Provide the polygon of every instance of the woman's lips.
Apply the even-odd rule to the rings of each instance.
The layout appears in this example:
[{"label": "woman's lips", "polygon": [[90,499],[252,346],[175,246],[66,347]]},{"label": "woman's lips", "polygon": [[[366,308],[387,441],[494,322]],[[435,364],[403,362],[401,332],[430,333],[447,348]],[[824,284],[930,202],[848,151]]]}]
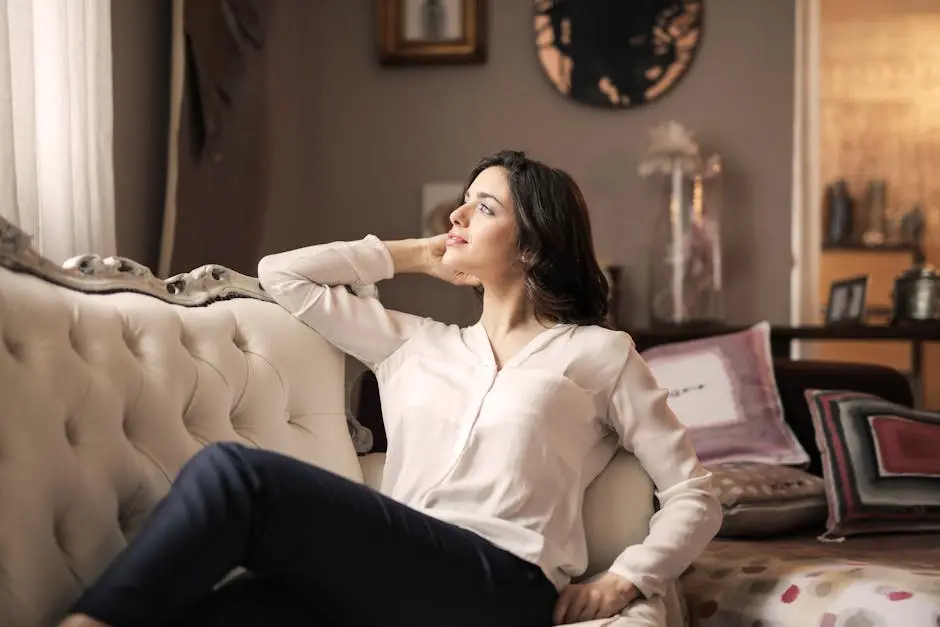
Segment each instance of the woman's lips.
[{"label": "woman's lips", "polygon": [[448,246],[461,245],[467,243],[465,239],[453,233],[449,233],[446,243]]}]

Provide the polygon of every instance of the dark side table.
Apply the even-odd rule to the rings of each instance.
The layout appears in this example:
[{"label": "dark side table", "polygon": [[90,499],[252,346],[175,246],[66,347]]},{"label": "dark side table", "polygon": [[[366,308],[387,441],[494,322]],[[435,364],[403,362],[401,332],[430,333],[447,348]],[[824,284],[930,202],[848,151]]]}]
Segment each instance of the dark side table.
[{"label": "dark side table", "polygon": [[[777,325],[771,326],[771,347],[774,358],[790,358],[792,341],[859,341],[905,341],[911,344],[911,365],[909,375],[916,407],[923,407],[924,397],[923,365],[924,357],[923,345],[930,342],[940,342],[940,322],[912,322],[897,324],[851,324],[783,326]],[[703,338],[726,333],[747,330],[748,325],[692,325],[688,327],[668,327],[644,329],[623,329],[630,333],[640,351],[662,344]]]}]

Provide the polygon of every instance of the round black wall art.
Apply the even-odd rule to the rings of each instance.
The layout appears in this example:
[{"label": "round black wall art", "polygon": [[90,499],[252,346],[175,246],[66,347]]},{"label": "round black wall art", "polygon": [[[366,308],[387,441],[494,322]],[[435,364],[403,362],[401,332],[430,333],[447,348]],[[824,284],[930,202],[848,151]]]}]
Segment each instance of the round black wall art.
[{"label": "round black wall art", "polygon": [[670,90],[688,71],[702,40],[704,0],[535,0],[534,27],[538,54],[543,70],[560,93],[581,103],[608,108],[630,108],[653,102]]}]

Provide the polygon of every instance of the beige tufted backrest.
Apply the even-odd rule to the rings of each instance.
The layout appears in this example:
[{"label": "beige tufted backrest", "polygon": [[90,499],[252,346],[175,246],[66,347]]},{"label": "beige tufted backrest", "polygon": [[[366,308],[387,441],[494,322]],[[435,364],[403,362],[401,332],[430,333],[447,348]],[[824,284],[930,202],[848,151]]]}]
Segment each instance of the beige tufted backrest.
[{"label": "beige tufted backrest", "polygon": [[[125,544],[167,489],[183,463],[207,441],[234,440],[276,450],[319,464],[357,481],[363,478],[345,421],[343,355],[275,304],[258,298],[233,298],[201,306],[177,306],[152,295],[124,291],[125,284],[157,281],[126,260],[110,266],[93,259],[78,265],[68,279],[99,290],[119,289],[117,293],[89,293],[56,285],[49,279],[0,267],[0,593],[0,626],[29,627],[52,624]],[[219,281],[209,267],[202,276],[186,275],[176,285],[182,296]],[[83,268],[90,277],[111,274],[131,275],[131,282],[79,277]]]},{"label": "beige tufted backrest", "polygon": [[[344,356],[260,292],[257,280],[211,265],[160,282],[145,268],[127,259],[76,258],[60,268],[35,255],[23,233],[0,218],[0,627],[44,627],[53,624],[134,535],[186,461],[207,441],[233,440],[279,451],[376,487],[381,481],[384,453],[357,458],[346,417]],[[583,503],[590,561],[586,575],[602,572],[624,547],[644,539],[653,511],[653,486],[634,456],[621,451],[588,490]]]}]

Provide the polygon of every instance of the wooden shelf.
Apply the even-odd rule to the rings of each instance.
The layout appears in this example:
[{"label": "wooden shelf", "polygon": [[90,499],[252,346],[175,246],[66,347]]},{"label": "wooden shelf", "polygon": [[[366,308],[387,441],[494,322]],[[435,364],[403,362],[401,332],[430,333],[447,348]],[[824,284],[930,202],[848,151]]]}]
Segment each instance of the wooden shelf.
[{"label": "wooden shelf", "polygon": [[822,250],[827,251],[840,251],[863,252],[879,253],[884,252],[909,252],[914,253],[921,248],[914,244],[894,244],[868,245],[861,242],[829,243],[825,241],[822,246]]},{"label": "wooden shelf", "polygon": [[821,251],[829,253],[846,253],[879,254],[905,253],[910,254],[913,263],[922,263],[925,259],[925,254],[923,248],[917,244],[894,244],[868,245],[861,242],[856,242],[834,243],[824,242],[821,247]]},{"label": "wooden shelf", "polygon": [[[844,323],[828,325],[824,324],[816,324],[795,326],[783,325],[771,325],[772,340],[782,342],[797,340],[816,340],[821,341],[834,340],[843,341],[852,340],[940,342],[940,323],[930,322],[913,322],[897,324],[860,324]],[[701,324],[684,327],[671,327],[667,326],[624,330],[632,334],[638,345],[653,345],[669,342],[692,340],[719,334],[733,333],[749,329],[750,325]]]}]

